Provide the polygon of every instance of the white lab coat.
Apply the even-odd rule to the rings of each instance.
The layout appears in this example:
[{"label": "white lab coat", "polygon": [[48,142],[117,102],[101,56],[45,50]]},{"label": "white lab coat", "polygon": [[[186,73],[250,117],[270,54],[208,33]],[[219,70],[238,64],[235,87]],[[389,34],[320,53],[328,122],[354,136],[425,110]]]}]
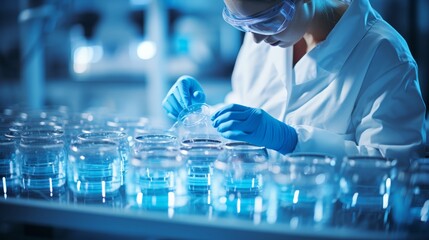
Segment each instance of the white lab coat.
[{"label": "white lab coat", "polygon": [[251,35],[247,34],[239,54],[232,77],[232,91],[225,99],[225,103],[237,103],[252,107],[262,108],[276,118],[294,127],[298,134],[298,143],[294,152],[314,152],[330,154],[341,158],[346,155],[372,155],[407,159],[422,156],[426,139],[425,126],[425,106],[422,98],[418,80],[416,63],[411,55],[404,39],[389,25],[381,17],[370,5],[368,0],[354,0],[338,23],[325,40],[308,53],[294,67],[292,61],[293,47],[287,48],[273,47],[263,43],[258,44],[254,43]]}]

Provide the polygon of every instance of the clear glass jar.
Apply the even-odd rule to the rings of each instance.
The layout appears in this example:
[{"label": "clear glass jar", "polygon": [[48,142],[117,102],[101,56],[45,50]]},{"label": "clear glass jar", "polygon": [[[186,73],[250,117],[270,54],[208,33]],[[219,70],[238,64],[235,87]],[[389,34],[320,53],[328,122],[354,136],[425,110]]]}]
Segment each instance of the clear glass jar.
[{"label": "clear glass jar", "polygon": [[0,178],[2,182],[2,197],[6,199],[10,196],[14,197],[19,195],[20,191],[20,176],[18,162],[17,164],[16,151],[17,151],[14,139],[10,138],[6,136],[4,131],[0,130]]},{"label": "clear glass jar", "polygon": [[198,141],[202,139],[221,140],[221,137],[213,126],[210,117],[210,107],[206,104],[194,104],[185,109],[184,108],[178,117],[178,121],[175,125],[178,132],[179,142],[183,142]]},{"label": "clear glass jar", "polygon": [[181,156],[186,163],[188,179],[188,184],[187,186],[191,204],[189,204],[189,210],[191,214],[203,215],[212,212],[211,200],[213,167],[214,162],[217,160],[223,148],[223,144],[220,140],[204,139],[199,139],[195,140],[182,142],[180,149]]},{"label": "clear glass jar", "polygon": [[411,159],[411,164],[408,169],[400,171],[396,180],[393,186],[393,203],[392,207],[394,226],[394,231],[406,231],[423,236],[429,234],[429,158],[420,158],[418,159]]},{"label": "clear glass jar", "polygon": [[122,179],[122,165],[117,143],[109,140],[98,139],[94,140],[77,141],[71,144],[68,154],[67,179],[69,188],[75,196],[86,198],[96,198],[103,199],[118,194]]},{"label": "clear glass jar", "polygon": [[186,166],[179,153],[176,143],[165,140],[170,139],[169,135],[164,136],[148,134],[148,135],[139,136],[138,140],[142,146],[139,151],[135,152],[130,162],[126,185],[127,201],[130,207],[133,208],[167,212],[170,217],[176,209],[185,207],[187,203],[187,179]]},{"label": "clear glass jar", "polygon": [[131,148],[132,148],[135,143],[134,141],[136,136],[140,133],[146,133],[146,131],[149,127],[149,119],[145,117],[116,117],[109,119],[106,121],[106,125],[112,128],[115,128],[123,132],[127,133],[128,137],[128,141]]},{"label": "clear glass jar", "polygon": [[267,209],[263,199],[263,195],[265,184],[264,179],[268,169],[268,155],[267,150],[263,147],[256,146],[242,142],[234,142],[225,144],[218,158],[214,163],[212,182],[212,204],[217,215],[222,216],[227,216],[229,215],[251,219],[256,222],[260,222],[262,213]]},{"label": "clear glass jar", "polygon": [[128,165],[129,158],[131,153],[130,147],[128,143],[128,137],[126,133],[118,131],[106,131],[101,130],[97,131],[86,133],[79,134],[77,137],[77,141],[97,141],[99,140],[104,141],[104,140],[116,142],[118,147],[117,150],[118,150],[121,162],[121,185],[123,185],[125,181]]},{"label": "clear glass jar", "polygon": [[21,175],[21,186],[24,192],[47,194],[52,197],[55,194],[64,192],[66,180],[66,151],[63,139],[63,130],[53,130],[49,129],[45,130],[41,129],[42,130],[36,130],[24,131],[20,133],[20,140],[18,146],[17,160]]},{"label": "clear glass jar", "polygon": [[397,160],[371,156],[349,156],[344,159],[341,167],[339,183],[339,199],[341,207],[340,211],[336,215],[338,219],[337,223],[344,227],[353,228],[357,228],[369,230],[388,230],[391,222],[390,214],[391,208],[392,180],[396,177],[397,171]]},{"label": "clear glass jar", "polygon": [[176,148],[178,147],[178,140],[176,136],[170,131],[166,130],[153,129],[145,133],[141,133],[140,135],[136,136],[134,141],[135,143],[133,147],[133,152],[136,153],[142,152],[149,151],[152,149],[169,147]]},{"label": "clear glass jar", "polygon": [[336,173],[335,165],[337,160],[333,157],[322,154],[302,153],[293,153],[282,156],[270,164],[270,171],[267,180],[270,186],[266,188],[266,196],[269,200],[267,215],[267,221],[270,223],[281,223],[289,225],[292,228],[320,228],[329,226],[332,222],[333,211],[337,188]]}]

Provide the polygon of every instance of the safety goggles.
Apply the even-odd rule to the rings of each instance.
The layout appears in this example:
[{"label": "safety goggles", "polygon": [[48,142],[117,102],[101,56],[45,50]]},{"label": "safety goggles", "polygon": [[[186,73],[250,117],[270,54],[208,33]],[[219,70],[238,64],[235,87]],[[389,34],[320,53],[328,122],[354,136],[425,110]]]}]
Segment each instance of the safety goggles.
[{"label": "safety goggles", "polygon": [[294,0],[284,0],[270,8],[263,11],[252,16],[246,17],[240,17],[235,15],[228,10],[227,7],[224,7],[223,12],[223,17],[226,22],[241,31],[247,32],[251,32],[263,35],[273,35],[278,33],[286,29],[289,23],[292,19],[295,13],[295,4]]}]

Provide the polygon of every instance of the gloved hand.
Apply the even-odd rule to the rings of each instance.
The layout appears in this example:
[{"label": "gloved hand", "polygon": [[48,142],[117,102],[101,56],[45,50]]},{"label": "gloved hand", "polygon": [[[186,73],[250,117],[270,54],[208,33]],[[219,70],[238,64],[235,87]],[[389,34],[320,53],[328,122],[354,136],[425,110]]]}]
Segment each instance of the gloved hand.
[{"label": "gloved hand", "polygon": [[297,134],[294,128],[274,118],[261,109],[252,108],[236,104],[232,104],[226,106],[217,112],[212,117],[213,125],[223,137],[234,140],[243,141],[260,146],[275,150],[283,154],[290,153],[295,149],[297,142]]},{"label": "gloved hand", "polygon": [[171,88],[162,102],[163,107],[171,118],[176,119],[181,111],[189,106],[193,104],[200,103],[204,103],[206,98],[203,90],[201,86],[197,80],[192,77],[184,75],[186,76],[181,76]]}]

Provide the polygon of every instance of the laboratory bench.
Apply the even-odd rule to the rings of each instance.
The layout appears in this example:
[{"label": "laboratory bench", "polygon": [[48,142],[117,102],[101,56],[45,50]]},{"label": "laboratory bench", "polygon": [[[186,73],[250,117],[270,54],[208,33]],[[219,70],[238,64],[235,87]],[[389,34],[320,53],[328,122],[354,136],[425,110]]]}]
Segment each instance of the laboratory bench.
[{"label": "laboratory bench", "polygon": [[198,214],[173,210],[158,211],[126,208],[125,197],[122,191],[117,198],[105,199],[101,202],[76,200],[68,191],[56,197],[47,197],[43,198],[31,196],[9,197],[4,196],[0,200],[0,239],[7,239],[217,239],[367,239],[414,239],[418,238],[425,239],[425,236],[407,231],[394,231],[384,232],[330,227],[322,228],[291,228],[290,225],[276,223],[272,224],[262,221],[229,217],[218,217],[210,208],[200,209]]}]

